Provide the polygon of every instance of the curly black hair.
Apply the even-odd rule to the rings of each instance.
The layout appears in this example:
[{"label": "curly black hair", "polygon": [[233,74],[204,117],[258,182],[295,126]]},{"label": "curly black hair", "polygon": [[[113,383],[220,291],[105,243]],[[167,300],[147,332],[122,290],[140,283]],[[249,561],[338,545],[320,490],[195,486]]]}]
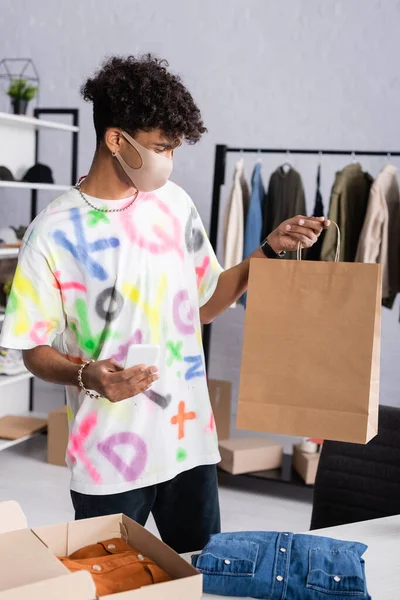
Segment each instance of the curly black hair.
[{"label": "curly black hair", "polygon": [[196,143],[206,131],[200,112],[191,95],[182,82],[179,76],[172,74],[167,70],[168,62],[160,59],[151,54],[147,54],[140,57],[112,57],[106,60],[98,72],[84,84],[80,92],[85,100],[93,103],[93,115],[98,144],[103,139],[106,129],[110,127],[119,127],[134,135],[139,131],[147,131],[160,128],[168,139],[175,140],[182,138],[190,144]]}]

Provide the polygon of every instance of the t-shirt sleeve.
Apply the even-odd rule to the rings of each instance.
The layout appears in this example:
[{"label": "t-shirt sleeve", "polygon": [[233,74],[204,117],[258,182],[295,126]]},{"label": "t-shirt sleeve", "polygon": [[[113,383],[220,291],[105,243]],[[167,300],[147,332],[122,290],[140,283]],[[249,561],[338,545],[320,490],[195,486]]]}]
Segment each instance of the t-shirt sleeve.
[{"label": "t-shirt sleeve", "polygon": [[191,205],[191,216],[188,223],[186,233],[186,242],[189,250],[193,255],[196,274],[199,304],[199,307],[204,306],[211,298],[217,286],[218,280],[223,270],[219,263],[209,240],[201,219],[193,203]]},{"label": "t-shirt sleeve", "polygon": [[43,254],[35,249],[25,241],[19,253],[19,260],[8,302],[4,323],[1,330],[0,343],[2,347],[22,350],[29,349],[42,345],[51,346],[55,338],[64,331],[66,324],[61,295],[57,280],[52,271],[48,262]]}]

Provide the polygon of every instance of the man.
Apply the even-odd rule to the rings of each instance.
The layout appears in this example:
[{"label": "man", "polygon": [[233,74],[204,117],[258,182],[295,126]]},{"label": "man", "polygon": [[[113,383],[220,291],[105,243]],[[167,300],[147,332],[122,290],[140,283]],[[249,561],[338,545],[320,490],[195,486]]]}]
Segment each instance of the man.
[{"label": "man", "polygon": [[[32,223],[25,238],[3,328],[2,343],[5,347],[23,350],[25,364],[32,373],[43,380],[67,386],[70,433],[67,462],[72,474],[71,493],[77,519],[123,512],[143,525],[152,511],[163,540],[179,552],[202,548],[211,534],[220,531],[216,468],[219,458],[217,439],[208,395],[201,341],[201,323],[209,323],[239,298],[247,288],[249,259],[224,273],[219,266],[193,203],[183,190],[169,181],[175,149],[184,141],[195,144],[206,130],[197,106],[179,78],[167,71],[167,63],[149,55],[142,58],[111,58],[83,88],[83,97],[92,103],[98,145],[88,176],[79,184],[48,206]],[[295,249],[299,243],[310,248],[327,222],[299,217],[283,223],[253,257],[276,257],[283,251]],[[129,346],[142,344],[160,345],[160,367],[141,364],[124,368]]]}]

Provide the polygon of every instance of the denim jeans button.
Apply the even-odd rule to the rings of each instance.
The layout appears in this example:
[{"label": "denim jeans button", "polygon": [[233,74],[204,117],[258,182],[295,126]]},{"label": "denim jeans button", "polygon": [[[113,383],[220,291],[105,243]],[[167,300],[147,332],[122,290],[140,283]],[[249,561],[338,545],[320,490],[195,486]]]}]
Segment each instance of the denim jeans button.
[{"label": "denim jeans button", "polygon": [[276,579],[278,582],[282,582],[283,581],[283,577],[281,576],[277,576]]},{"label": "denim jeans button", "polygon": [[285,553],[286,552],[286,548],[282,548],[284,547],[280,548],[280,552]]},{"label": "denim jeans button", "polygon": [[342,579],[338,576],[334,576],[334,581],[336,582],[340,582],[341,580]]},{"label": "denim jeans button", "polygon": [[227,559],[225,561],[224,559],[224,563],[227,565],[230,565],[231,563],[231,561]]}]

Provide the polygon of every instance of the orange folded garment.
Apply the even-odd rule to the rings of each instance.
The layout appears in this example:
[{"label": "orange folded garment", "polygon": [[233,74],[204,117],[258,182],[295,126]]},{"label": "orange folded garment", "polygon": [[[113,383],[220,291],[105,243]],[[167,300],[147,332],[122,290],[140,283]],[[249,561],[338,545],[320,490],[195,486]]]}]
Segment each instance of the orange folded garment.
[{"label": "orange folded garment", "polygon": [[119,538],[114,538],[109,540],[90,545],[79,550],[67,557],[58,559],[72,572],[84,570],[90,572],[94,580],[98,596],[102,596],[136,589],[146,586],[171,580],[170,576],[166,573],[153,561],[146,557]]}]

